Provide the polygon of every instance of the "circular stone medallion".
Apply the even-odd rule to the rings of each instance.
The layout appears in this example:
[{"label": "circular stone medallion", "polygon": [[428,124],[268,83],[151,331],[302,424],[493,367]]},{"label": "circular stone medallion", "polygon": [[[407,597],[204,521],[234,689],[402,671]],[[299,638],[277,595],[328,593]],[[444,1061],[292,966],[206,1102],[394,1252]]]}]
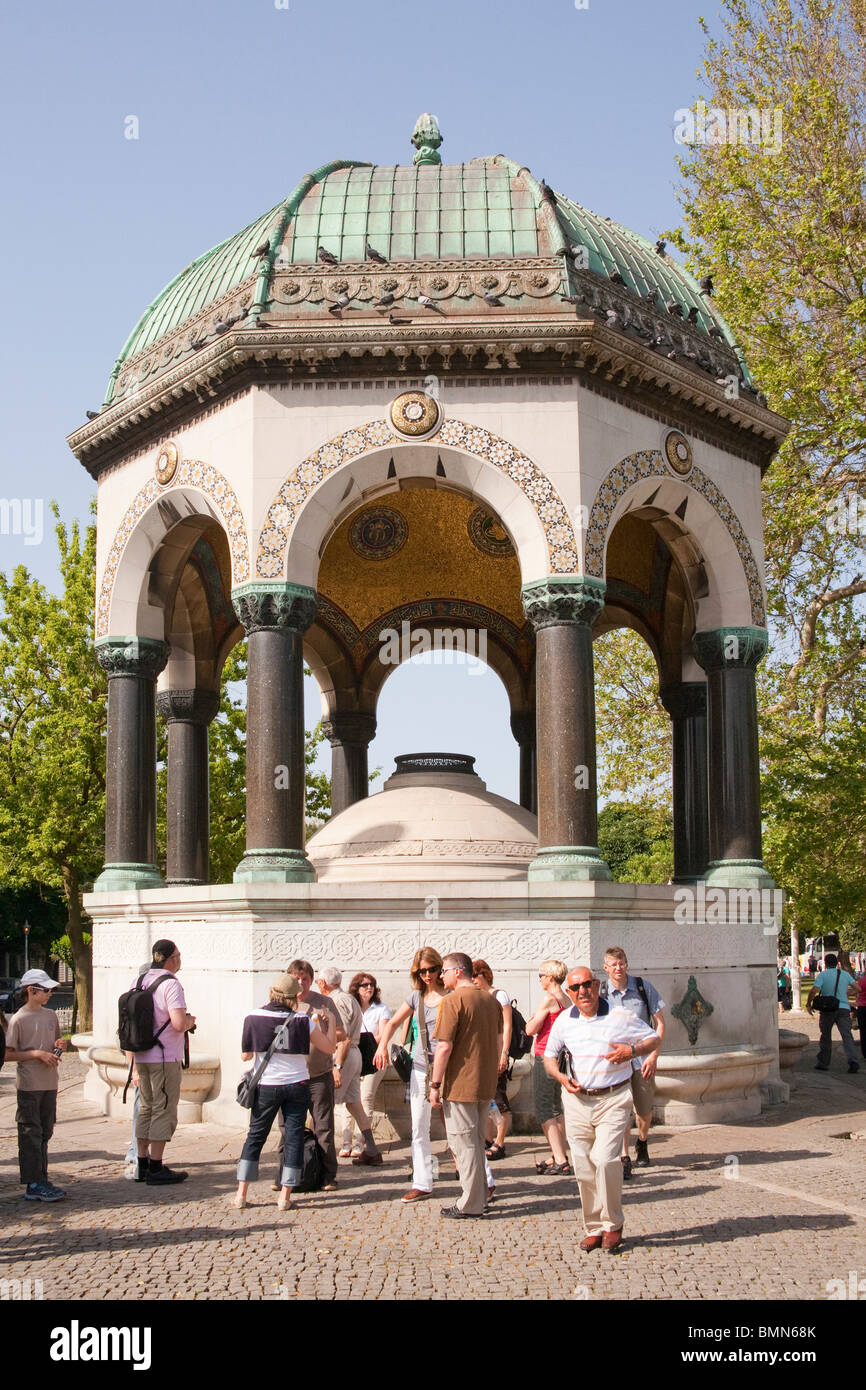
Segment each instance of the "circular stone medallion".
[{"label": "circular stone medallion", "polygon": [[408,527],[405,517],[394,509],[383,506],[377,506],[361,513],[352,523],[349,533],[349,543],[355,553],[365,558],[380,560],[392,557],[404,546],[408,535]]},{"label": "circular stone medallion", "polygon": [[163,486],[167,485],[172,479],[177,469],[179,456],[177,447],[172,441],[163,446],[156,458],[155,473],[157,480]]},{"label": "circular stone medallion", "polygon": [[693,464],[693,460],[691,447],[685,436],[677,431],[670,431],[665,437],[665,453],[668,464],[678,475],[685,476],[690,472]]},{"label": "circular stone medallion", "polygon": [[509,536],[500,523],[482,507],[476,507],[467,519],[467,529],[470,539],[477,549],[483,553],[497,558],[513,556],[515,552]]},{"label": "circular stone medallion", "polygon": [[420,391],[404,392],[395,399],[390,408],[390,418],[394,429],[405,437],[416,438],[432,434],[441,424],[441,412],[439,404],[435,399]]}]

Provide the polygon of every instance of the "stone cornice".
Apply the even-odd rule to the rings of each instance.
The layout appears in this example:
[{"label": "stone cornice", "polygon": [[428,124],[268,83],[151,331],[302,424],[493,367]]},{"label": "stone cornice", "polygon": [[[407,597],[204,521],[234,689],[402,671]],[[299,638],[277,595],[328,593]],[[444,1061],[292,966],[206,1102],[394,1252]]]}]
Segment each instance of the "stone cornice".
[{"label": "stone cornice", "polygon": [[[600,386],[615,389],[627,403],[630,395],[682,404],[727,431],[741,432],[767,463],[788,432],[787,422],[745,392],[730,400],[712,374],[682,359],[672,360],[635,336],[569,311],[537,314],[508,308],[489,312],[482,324],[467,314],[448,324],[440,319],[397,326],[375,320],[315,324],[263,315],[258,329],[236,327],[104,412],[68,436],[70,447],[94,478],[145,432],[179,428],[219,398],[237,390],[240,381],[263,385],[311,376],[421,375],[435,368],[438,372],[521,371],[574,374],[598,379]],[[736,360],[728,349],[711,350],[723,357],[728,376],[736,370]],[[675,332],[685,335],[690,326],[681,323]]]}]

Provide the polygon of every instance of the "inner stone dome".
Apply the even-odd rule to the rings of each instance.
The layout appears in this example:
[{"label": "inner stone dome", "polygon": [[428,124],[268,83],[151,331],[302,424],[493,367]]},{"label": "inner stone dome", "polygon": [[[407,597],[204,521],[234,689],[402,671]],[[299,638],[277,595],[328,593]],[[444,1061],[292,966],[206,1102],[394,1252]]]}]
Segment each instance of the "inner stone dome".
[{"label": "inner stone dome", "polygon": [[537,848],[537,817],[511,800],[489,793],[484,782],[474,771],[474,757],[460,754],[422,753],[398,756],[395,770],[380,792],[354,803],[312,836],[307,843],[307,855],[316,868],[318,881],[352,881],[524,879]]}]

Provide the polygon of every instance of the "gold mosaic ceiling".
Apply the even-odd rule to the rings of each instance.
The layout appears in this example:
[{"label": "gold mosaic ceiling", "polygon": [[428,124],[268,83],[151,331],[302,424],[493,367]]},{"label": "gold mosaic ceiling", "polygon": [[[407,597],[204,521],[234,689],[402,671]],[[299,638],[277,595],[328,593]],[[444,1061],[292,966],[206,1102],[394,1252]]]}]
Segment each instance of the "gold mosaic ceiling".
[{"label": "gold mosaic ceiling", "polygon": [[521,630],[525,622],[520,597],[520,568],[502,528],[476,502],[448,489],[408,488],[393,492],[369,503],[344,521],[328,542],[319,569],[318,590],[349,617],[357,629],[364,630],[382,615],[404,604],[427,598],[451,598],[482,604],[499,613]]}]

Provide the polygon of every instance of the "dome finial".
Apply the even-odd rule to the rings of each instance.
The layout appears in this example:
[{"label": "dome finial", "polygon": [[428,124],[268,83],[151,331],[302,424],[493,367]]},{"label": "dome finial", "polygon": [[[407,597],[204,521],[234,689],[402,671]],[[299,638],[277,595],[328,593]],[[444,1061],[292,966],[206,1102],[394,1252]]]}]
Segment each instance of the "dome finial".
[{"label": "dome finial", "polygon": [[415,147],[417,152],[414,157],[413,164],[441,164],[441,157],[438,152],[438,148],[442,141],[442,137],[436,117],[429,113],[422,113],[416,122],[410,143]]}]

